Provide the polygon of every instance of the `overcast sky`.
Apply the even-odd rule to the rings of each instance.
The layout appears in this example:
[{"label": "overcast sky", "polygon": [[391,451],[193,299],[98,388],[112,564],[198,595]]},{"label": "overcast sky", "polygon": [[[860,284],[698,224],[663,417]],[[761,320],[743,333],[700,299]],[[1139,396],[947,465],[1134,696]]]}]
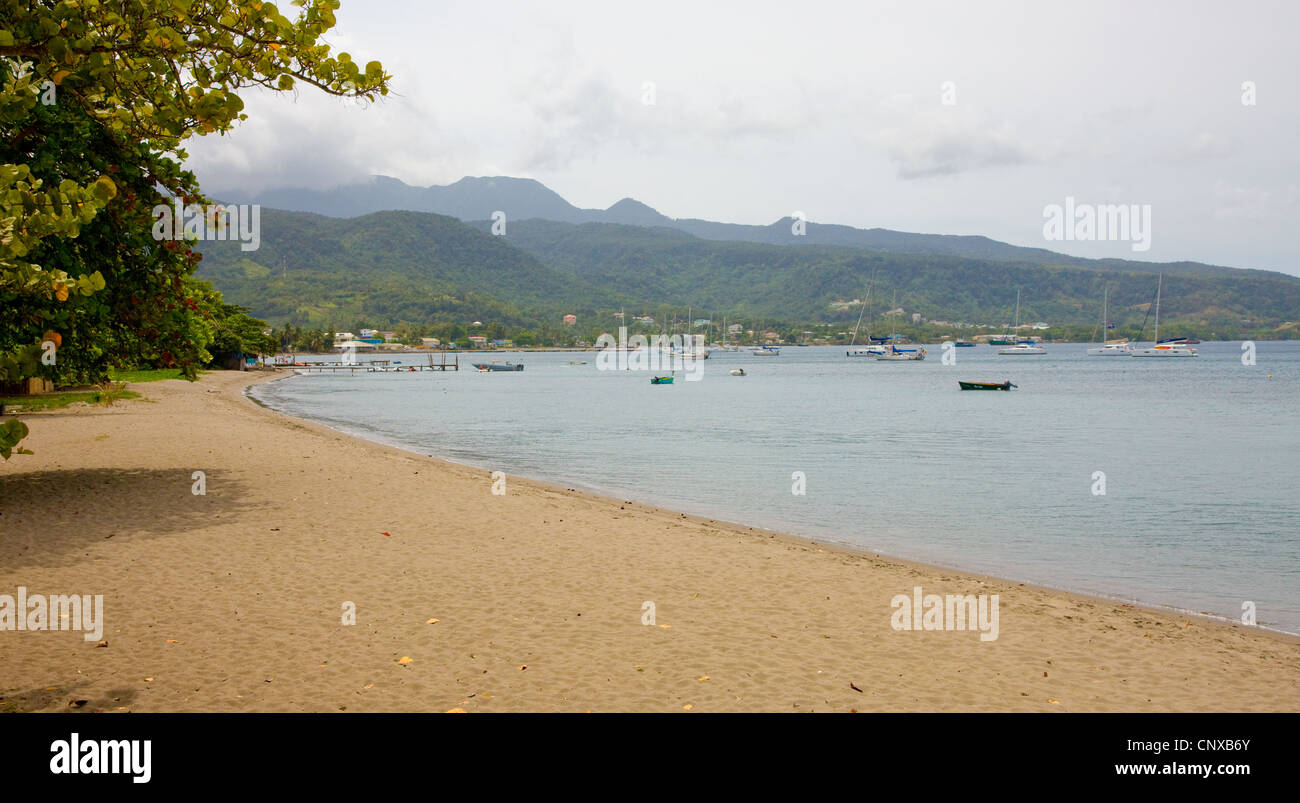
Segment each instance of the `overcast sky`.
[{"label": "overcast sky", "polygon": [[[1295,231],[1300,218],[1300,3],[1205,2],[710,2],[438,2],[434,0],[344,0],[328,42],[362,62],[377,58],[394,77],[390,96],[372,105],[329,98],[307,87],[293,94],[246,94],[247,120],[231,135],[189,141],[190,162],[210,194],[285,186],[327,188],[384,173],[417,185],[446,184],[465,176],[504,175],[536,178],[579,207],[604,207],[629,196],[668,215],[764,225],[799,209],[812,221],[945,234],[973,234],[1085,256],[1197,261],[1300,273]],[[1150,204],[1151,249],[1135,254],[1127,242],[1046,242],[1043,209],[1069,196],[1079,204]],[[1255,105],[1243,104],[1243,82],[1255,82]]]}]

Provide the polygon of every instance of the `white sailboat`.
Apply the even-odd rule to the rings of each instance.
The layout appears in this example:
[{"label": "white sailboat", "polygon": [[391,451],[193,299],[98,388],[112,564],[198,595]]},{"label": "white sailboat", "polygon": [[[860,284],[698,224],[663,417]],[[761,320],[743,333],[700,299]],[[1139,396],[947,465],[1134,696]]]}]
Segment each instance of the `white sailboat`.
[{"label": "white sailboat", "polygon": [[1155,323],[1155,329],[1152,346],[1148,348],[1133,349],[1130,356],[1137,357],[1155,357],[1159,358],[1172,357],[1195,357],[1199,355],[1196,349],[1176,342],[1164,343],[1159,342],[1159,316],[1162,280],[1163,276],[1161,273],[1158,279],[1158,287],[1156,300]]},{"label": "white sailboat", "polygon": [[[846,351],[846,357],[878,357],[886,353],[885,349],[878,345],[872,345],[861,347],[856,347],[856,337],[864,315],[867,311],[874,285],[874,277],[862,306],[858,322],[854,329],[850,346]],[[869,334],[870,320],[868,317],[868,326],[867,330],[868,340],[870,339]]]},{"label": "white sailboat", "polygon": [[[1031,355],[1041,355],[1045,354],[1045,350],[1041,347],[1030,341],[1019,341],[1013,347],[999,349],[998,354],[1006,356]],[[1015,316],[1015,327],[1014,331],[1019,332],[1019,319],[1020,291],[1018,289]]]},{"label": "white sailboat", "polygon": [[1125,338],[1111,340],[1104,338],[1111,326],[1108,317],[1108,286],[1104,294],[1102,324],[1103,346],[1087,348],[1087,356],[1129,356],[1132,352],[1132,344]]}]

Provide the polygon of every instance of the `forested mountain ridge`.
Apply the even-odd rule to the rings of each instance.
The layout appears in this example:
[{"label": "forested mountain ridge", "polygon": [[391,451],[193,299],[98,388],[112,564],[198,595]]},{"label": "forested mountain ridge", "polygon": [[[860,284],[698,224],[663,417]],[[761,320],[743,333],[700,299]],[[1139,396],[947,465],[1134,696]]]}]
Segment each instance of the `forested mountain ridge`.
[{"label": "forested mountain ridge", "polygon": [[[854,322],[862,307],[852,305],[874,287],[871,309],[876,317],[901,307],[900,325],[916,313],[927,319],[997,326],[1010,321],[1017,290],[1022,295],[1021,322],[1045,321],[1054,327],[1087,327],[1099,320],[1102,291],[1109,289],[1112,320],[1137,327],[1145,317],[1156,286],[1150,273],[882,251],[831,245],[796,246],[702,239],[673,228],[600,223],[572,224],[537,219],[510,221],[503,236],[492,235],[490,220],[470,224],[442,215],[396,211],[347,219],[263,209],[261,248],[243,253],[236,242],[203,242],[200,275],[211,280],[231,301],[276,324],[346,327],[361,319],[389,327],[402,323],[493,321],[512,328],[555,325],[565,313],[576,313],[585,324],[625,308],[629,314],[680,314],[690,307],[700,314],[764,322]],[[1179,275],[1167,277],[1161,318],[1204,338],[1275,329],[1300,317],[1300,278],[1262,272],[1245,272],[1224,276]]]},{"label": "forested mountain ridge", "polygon": [[273,189],[250,198],[228,199],[262,204],[267,207],[347,218],[388,210],[422,211],[451,216],[469,222],[491,219],[495,212],[504,212],[508,223],[536,218],[565,223],[597,222],[677,229],[705,239],[799,246],[831,245],[890,252],[944,255],[986,260],[1122,271],[1176,274],[1239,275],[1239,269],[1186,261],[1163,263],[1116,259],[1088,259],[1054,252],[1046,248],[1016,246],[979,235],[950,235],[903,232],[880,228],[862,229],[844,225],[807,222],[801,235],[794,234],[789,216],[766,225],[733,224],[700,219],[669,217],[632,198],[625,198],[603,210],[578,208],[536,180],[510,177],[466,177],[446,186],[415,187],[388,176],[373,176],[368,180],[327,190]]}]

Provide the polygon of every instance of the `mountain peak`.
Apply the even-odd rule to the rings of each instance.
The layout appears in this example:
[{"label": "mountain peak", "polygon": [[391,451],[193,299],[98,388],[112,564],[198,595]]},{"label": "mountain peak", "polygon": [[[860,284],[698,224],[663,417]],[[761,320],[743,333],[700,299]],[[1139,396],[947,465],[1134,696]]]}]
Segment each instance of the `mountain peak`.
[{"label": "mountain peak", "polygon": [[659,226],[671,224],[671,219],[663,215],[648,205],[629,197],[625,197],[606,209],[601,218],[602,222],[616,223],[628,225],[649,226]]}]

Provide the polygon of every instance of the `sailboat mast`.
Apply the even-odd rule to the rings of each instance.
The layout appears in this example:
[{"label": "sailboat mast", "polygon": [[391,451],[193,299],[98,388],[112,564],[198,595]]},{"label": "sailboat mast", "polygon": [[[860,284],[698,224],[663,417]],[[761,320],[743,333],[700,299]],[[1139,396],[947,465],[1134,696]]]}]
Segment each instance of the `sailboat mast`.
[{"label": "sailboat mast", "polygon": [[1155,332],[1153,340],[1155,344],[1159,343],[1158,333],[1159,327],[1160,303],[1162,280],[1162,274],[1160,274],[1158,280],[1158,287],[1156,303],[1156,308],[1154,330]]}]

